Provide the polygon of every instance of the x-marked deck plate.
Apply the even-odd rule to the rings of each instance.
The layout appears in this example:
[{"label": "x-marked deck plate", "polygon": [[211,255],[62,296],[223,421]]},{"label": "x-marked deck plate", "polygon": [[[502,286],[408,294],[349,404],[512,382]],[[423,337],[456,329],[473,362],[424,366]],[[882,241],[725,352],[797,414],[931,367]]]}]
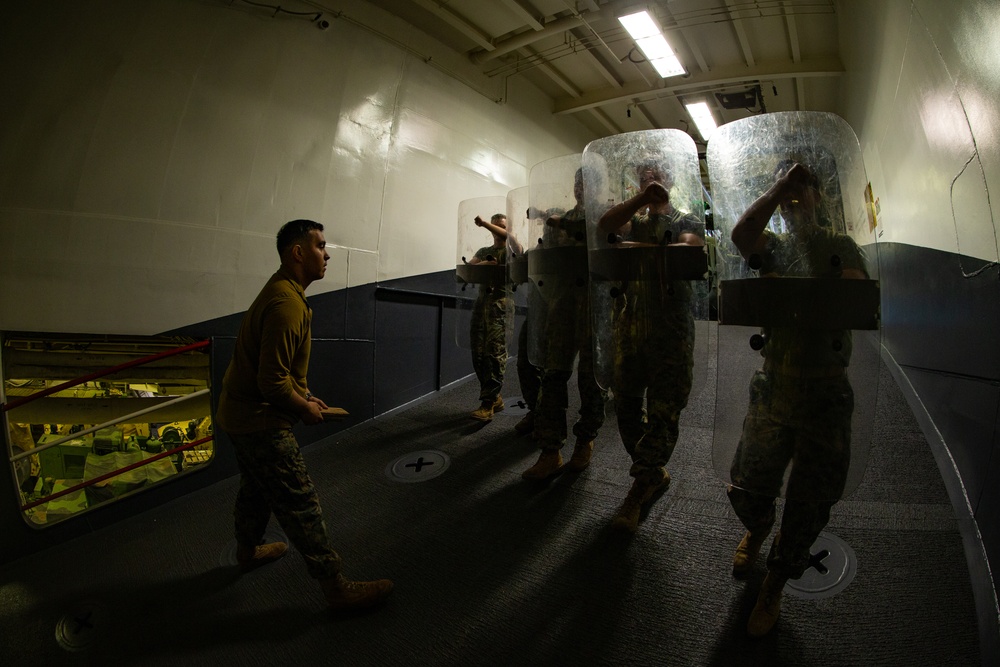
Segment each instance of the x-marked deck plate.
[{"label": "x-marked deck plate", "polygon": [[857,568],[857,562],[855,554],[849,545],[837,536],[822,531],[810,549],[810,566],[799,580],[788,580],[784,591],[793,597],[819,599],[833,597],[846,588],[854,579]]},{"label": "x-marked deck plate", "polygon": [[74,652],[84,650],[98,639],[102,622],[106,619],[106,612],[103,605],[97,602],[89,601],[78,604],[70,613],[65,615],[58,621],[55,632],[56,641],[65,650]]},{"label": "x-marked deck plate", "polygon": [[413,483],[426,481],[442,474],[450,466],[450,458],[443,452],[435,450],[425,450],[404,455],[395,460],[386,467],[386,475],[391,479],[398,482]]}]

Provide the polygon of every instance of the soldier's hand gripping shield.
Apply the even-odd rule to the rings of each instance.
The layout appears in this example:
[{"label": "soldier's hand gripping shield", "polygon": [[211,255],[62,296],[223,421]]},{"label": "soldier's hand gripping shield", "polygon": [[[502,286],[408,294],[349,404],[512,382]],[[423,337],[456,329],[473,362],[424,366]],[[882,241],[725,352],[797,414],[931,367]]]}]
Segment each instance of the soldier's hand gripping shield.
[{"label": "soldier's hand gripping shield", "polygon": [[[501,340],[505,346],[512,339],[513,325],[513,302],[507,274],[506,196],[494,196],[463,200],[458,206],[456,269],[457,312],[455,335],[456,344],[465,349],[472,349],[474,335],[480,341],[485,340],[496,347]],[[499,235],[490,228],[502,226],[503,231]]]},{"label": "soldier's hand gripping shield", "polygon": [[528,353],[531,364],[544,369],[571,371],[582,344],[591,345],[590,330],[584,175],[581,165],[581,154],[577,153],[540,162],[531,169],[529,177],[529,230],[532,246],[528,256],[528,270],[533,306],[537,306],[528,322]]},{"label": "soldier's hand gripping shield", "polygon": [[725,124],[711,137],[707,152],[718,240],[719,302],[717,395],[713,455],[716,472],[730,485],[767,496],[819,502],[837,501],[855,489],[865,470],[874,417],[880,360],[878,267],[875,222],[865,197],[869,190],[858,140],[849,125],[834,114],[814,112],[783,112],[756,116]]},{"label": "soldier's hand gripping shield", "polygon": [[703,193],[696,147],[690,136],[678,130],[652,130],[622,134],[593,141],[583,151],[583,168],[590,178],[585,180],[592,322],[594,335],[595,373],[600,385],[620,395],[643,396],[648,386],[669,384],[681,409],[692,389],[702,385],[707,373],[707,289],[696,289],[696,284],[707,280]]}]

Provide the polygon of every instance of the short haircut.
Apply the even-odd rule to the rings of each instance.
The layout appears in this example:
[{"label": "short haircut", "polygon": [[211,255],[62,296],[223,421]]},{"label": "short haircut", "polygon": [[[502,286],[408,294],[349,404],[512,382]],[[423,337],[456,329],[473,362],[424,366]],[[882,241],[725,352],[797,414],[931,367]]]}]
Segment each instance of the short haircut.
[{"label": "short haircut", "polygon": [[502,220],[506,223],[507,216],[503,213],[495,213],[491,218],[491,223],[496,224],[494,225],[499,225],[499,221]]},{"label": "short haircut", "polygon": [[299,219],[287,222],[282,226],[277,235],[276,243],[279,255],[283,255],[284,251],[307,237],[310,231],[314,230],[322,232],[324,228],[322,224],[311,220]]}]

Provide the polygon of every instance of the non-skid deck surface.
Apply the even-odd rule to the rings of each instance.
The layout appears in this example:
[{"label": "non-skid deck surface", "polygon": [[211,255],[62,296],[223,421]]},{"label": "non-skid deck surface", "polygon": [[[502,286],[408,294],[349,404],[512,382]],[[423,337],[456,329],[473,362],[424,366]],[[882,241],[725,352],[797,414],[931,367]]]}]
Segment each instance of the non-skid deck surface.
[{"label": "non-skid deck surface", "polygon": [[[714,383],[711,377],[697,386],[682,420],[680,443],[669,466],[674,482],[630,540],[611,533],[607,527],[630,484],[628,458],[621,446],[611,405],[589,469],[542,485],[528,484],[519,475],[537,456],[531,441],[514,435],[512,410],[481,426],[468,417],[478,393],[474,380],[449,388],[403,411],[359,425],[304,451],[321,496],[327,524],[350,578],[391,577],[397,586],[386,608],[360,617],[336,618],[325,612],[321,593],[294,549],[285,559],[240,578],[232,566],[231,514],[238,480],[228,480],[116,525],[0,569],[3,664],[8,665],[591,665],[865,665],[979,665],[980,653],[972,588],[955,516],[928,446],[887,370],[882,370],[875,441],[860,489],[836,506],[827,531],[848,543],[858,558],[854,581],[837,596],[816,600],[785,596],[780,619],[771,635],[758,641],[745,637],[746,620],[765,572],[762,562],[745,582],[730,574],[732,552],[743,533],[711,464]],[[446,473],[419,484],[392,481],[385,469],[400,457],[423,449],[444,452],[451,461]],[[57,630],[90,640],[88,647],[73,653],[56,642]],[[503,392],[508,398],[520,395],[513,362]],[[571,418],[579,406],[571,380]]]}]

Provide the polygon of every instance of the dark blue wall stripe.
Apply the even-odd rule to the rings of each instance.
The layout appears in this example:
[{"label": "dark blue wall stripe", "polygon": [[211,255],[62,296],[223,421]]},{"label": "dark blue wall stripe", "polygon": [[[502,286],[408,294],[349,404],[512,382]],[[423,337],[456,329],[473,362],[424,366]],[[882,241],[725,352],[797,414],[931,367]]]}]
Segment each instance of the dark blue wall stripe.
[{"label": "dark blue wall stripe", "polygon": [[[922,423],[932,450],[947,447],[947,452],[935,451],[935,457],[944,468],[953,460],[960,479],[944,470],[942,476],[953,499],[967,495],[975,523],[963,519],[966,508],[955,506],[963,533],[979,532],[991,572],[1000,572],[1000,450],[1000,346],[997,341],[1000,324],[1000,284],[997,266],[951,253],[903,244],[879,244],[884,344],[909,380],[933,424]],[[977,567],[979,555],[971,550],[968,556],[983,627],[996,627],[996,579],[992,591],[984,568]],[[975,534],[963,534],[968,550],[979,544]]]}]

